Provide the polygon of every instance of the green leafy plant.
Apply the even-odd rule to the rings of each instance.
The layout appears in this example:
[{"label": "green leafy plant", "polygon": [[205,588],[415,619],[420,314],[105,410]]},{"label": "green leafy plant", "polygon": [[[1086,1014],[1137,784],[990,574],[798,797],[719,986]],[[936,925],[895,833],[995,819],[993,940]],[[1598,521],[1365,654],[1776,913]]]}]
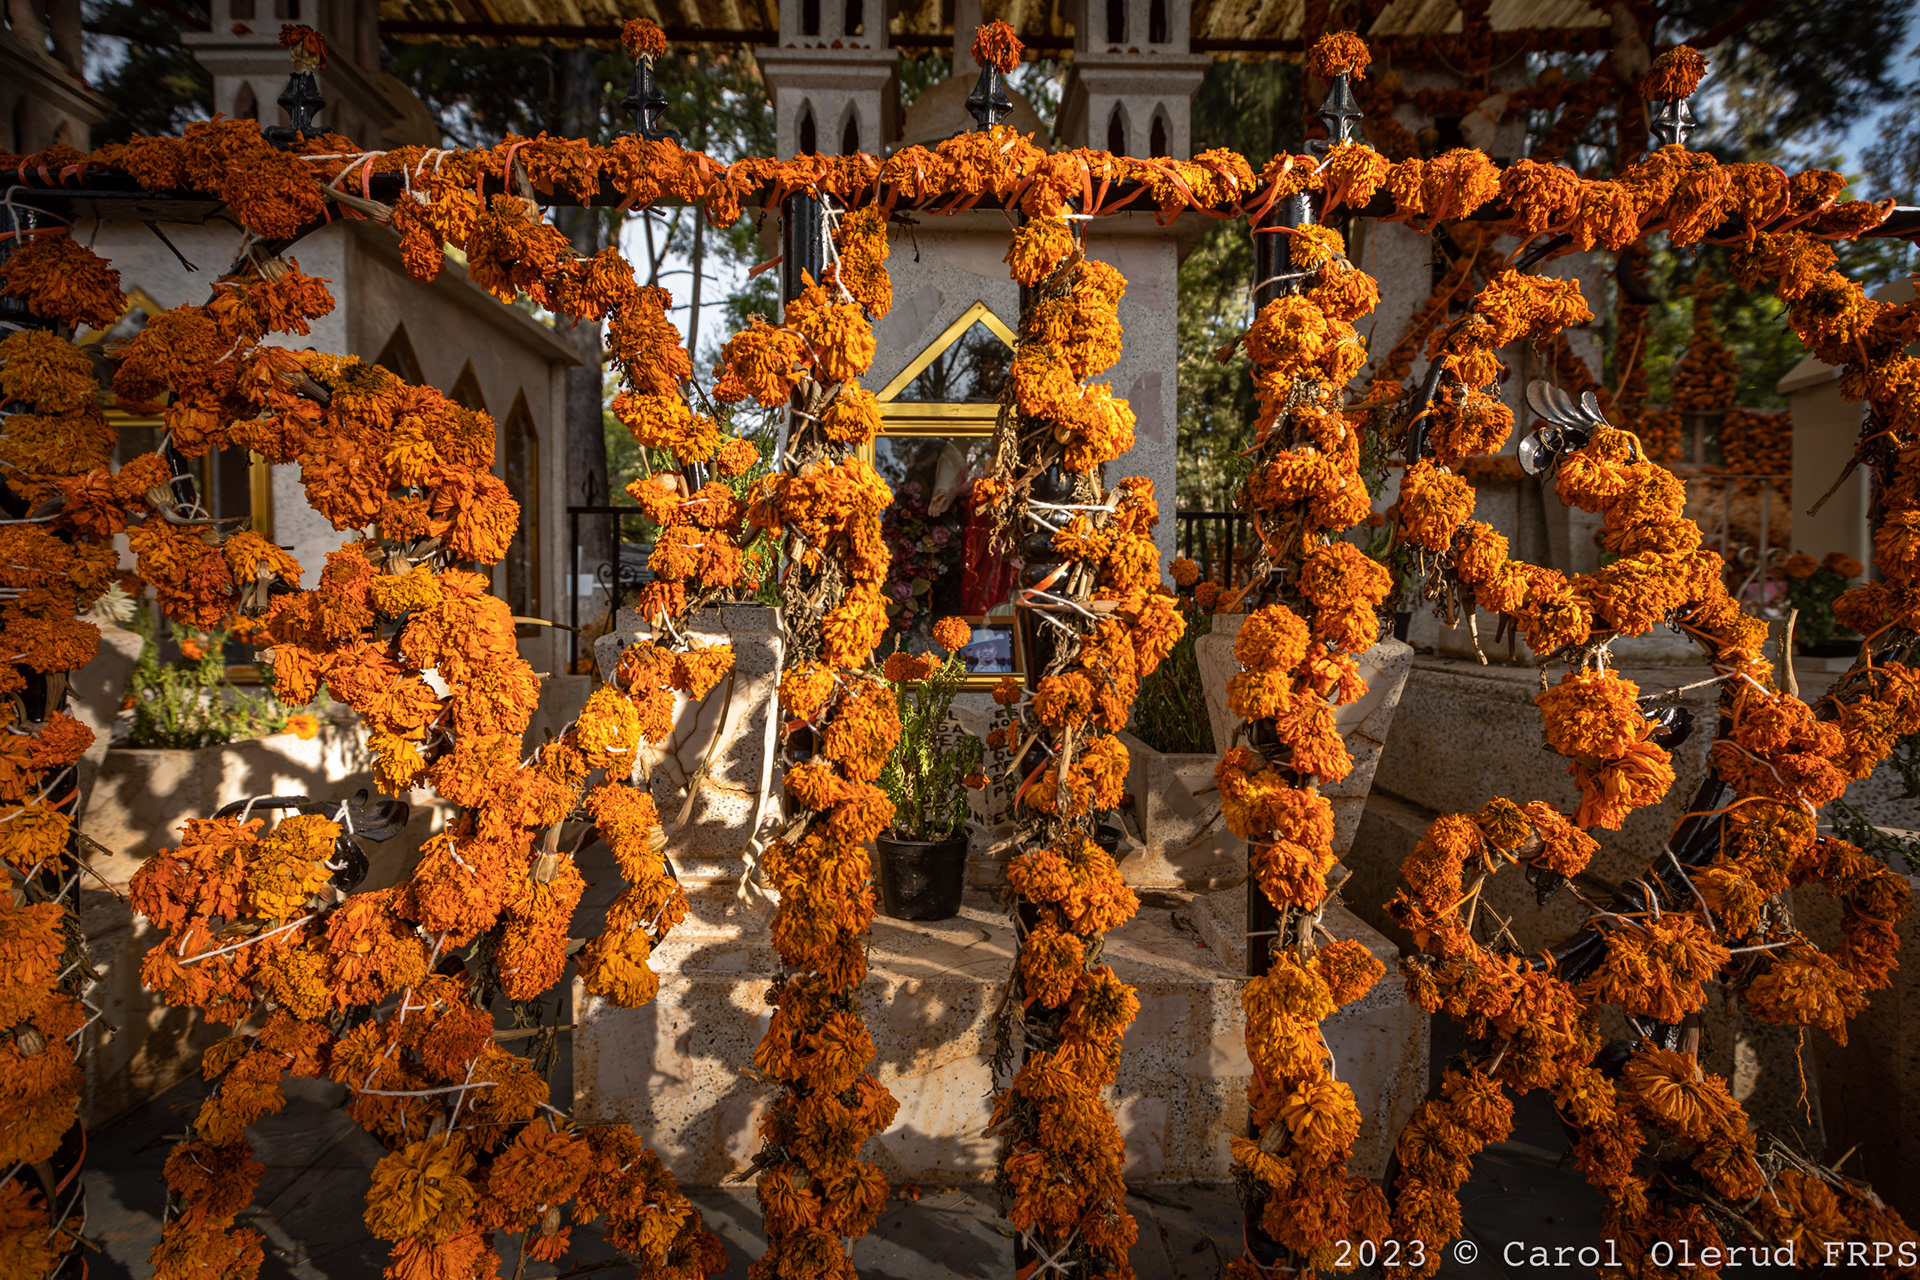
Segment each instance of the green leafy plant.
[{"label": "green leafy plant", "polygon": [[1858,640],[1858,634],[1838,624],[1833,613],[1833,602],[1851,585],[1850,580],[1864,572],[1860,562],[1834,551],[1817,563],[1805,553],[1796,553],[1781,564],[1789,602],[1798,612],[1794,630],[1796,647],[1806,649],[1831,641]]},{"label": "green leafy plant", "polygon": [[290,713],[273,698],[247,694],[227,681],[224,632],[182,633],[177,637],[182,656],[170,662],[161,661],[153,617],[144,604],[135,610],[131,626],[145,641],[128,684],[134,717],[127,745],[145,748],[199,748],[277,732],[286,727]]},{"label": "green leafy plant", "polygon": [[[1862,810],[1841,799],[1832,801],[1827,811],[1834,833],[1897,871],[1920,874],[1920,834],[1899,832],[1875,826]],[[1903,799],[1920,799],[1920,734],[1910,734],[1896,740],[1893,751],[1880,767],[1896,771],[1904,784]]]},{"label": "green leafy plant", "polygon": [[982,740],[950,726],[947,714],[967,672],[956,652],[935,667],[935,658],[898,651],[889,657],[885,671],[895,695],[902,733],[878,781],[894,805],[892,835],[899,840],[927,841],[947,839],[966,833],[970,810],[967,781],[979,774],[982,757]]},{"label": "green leafy plant", "polygon": [[1154,672],[1142,679],[1133,712],[1133,731],[1146,745],[1163,754],[1212,754],[1216,749],[1195,651],[1195,639],[1211,631],[1211,615],[1196,608],[1188,590],[1181,590],[1181,609],[1186,618],[1186,630]]},{"label": "green leafy plant", "polygon": [[1865,813],[1840,799],[1830,803],[1828,813],[1834,834],[1884,863],[1893,870],[1909,874],[1920,872],[1920,835],[1901,833],[1878,827],[1869,821]]}]

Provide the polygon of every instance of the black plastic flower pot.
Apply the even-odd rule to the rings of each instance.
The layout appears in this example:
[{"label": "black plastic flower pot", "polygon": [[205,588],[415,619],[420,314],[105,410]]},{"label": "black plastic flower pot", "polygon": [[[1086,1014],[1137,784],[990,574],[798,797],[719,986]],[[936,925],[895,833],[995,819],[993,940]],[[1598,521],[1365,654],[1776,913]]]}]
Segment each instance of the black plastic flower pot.
[{"label": "black plastic flower pot", "polygon": [[964,888],[968,838],[964,835],[937,841],[898,840],[884,835],[876,839],[876,867],[881,914],[894,919],[928,921],[949,919],[958,914]]}]

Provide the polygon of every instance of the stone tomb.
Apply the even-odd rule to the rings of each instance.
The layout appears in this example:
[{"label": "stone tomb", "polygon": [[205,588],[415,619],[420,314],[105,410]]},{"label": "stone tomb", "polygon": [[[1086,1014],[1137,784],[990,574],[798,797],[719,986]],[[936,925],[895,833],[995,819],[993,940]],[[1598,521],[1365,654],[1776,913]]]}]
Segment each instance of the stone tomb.
[{"label": "stone tomb", "polygon": [[[653,956],[662,987],[654,1002],[637,1010],[616,1009],[575,989],[574,1104],[581,1118],[630,1121],[684,1182],[714,1185],[743,1170],[758,1145],[757,1126],[775,1091],[748,1066],[767,1024],[766,991],[779,962],[763,938],[676,935]],[[875,920],[862,1003],[877,1050],[874,1071],[901,1102],[896,1122],[867,1149],[890,1180],[939,1184],[992,1179],[997,1141],[986,1132],[992,1105],[995,1022],[1016,954],[1012,925],[987,893],[971,889],[959,917],[936,923]],[[1125,1142],[1129,1180],[1220,1180],[1230,1176],[1229,1136],[1246,1132],[1249,1068],[1239,996],[1244,978],[1226,968],[1220,950],[1202,941],[1190,894],[1148,893],[1135,920],[1108,936],[1102,959],[1137,990],[1142,1007],[1125,1038],[1118,1079],[1109,1096]],[[1395,972],[1398,950],[1357,919],[1334,907],[1325,921],[1337,937],[1359,936],[1389,969],[1372,994],[1329,1019],[1325,1029],[1339,1078],[1352,1085],[1364,1119],[1353,1171],[1378,1177],[1384,1170],[1392,1138],[1425,1091],[1427,1041],[1425,1016],[1404,1001]]]},{"label": "stone tomb", "polygon": [[[685,1183],[714,1186],[744,1170],[759,1144],[758,1125],[777,1089],[750,1066],[768,1018],[767,989],[781,969],[766,932],[772,911],[761,890],[744,888],[751,834],[778,820],[769,765],[771,680],[779,665],[774,611],[738,605],[699,616],[692,639],[735,644],[739,681],[728,703],[724,683],[700,706],[682,707],[680,740],[638,764],[635,775],[650,786],[670,834],[669,853],[694,909],[652,957],[661,990],[645,1008],[621,1010],[574,989],[574,1103],[581,1118],[631,1122]],[[1246,1132],[1249,1075],[1240,1002],[1245,926],[1227,919],[1244,886],[1200,899],[1186,892],[1143,890],[1139,917],[1108,936],[1102,959],[1138,991],[1142,1009],[1128,1033],[1111,1102],[1124,1136],[1129,1180],[1218,1180],[1230,1176],[1229,1136]],[[867,1148],[890,1180],[941,1184],[992,1179],[997,1141],[986,1132],[992,1105],[995,1026],[1016,953],[1011,923],[990,893],[971,889],[957,919],[930,923],[876,919],[862,995],[865,1017],[876,1044],[875,1072],[901,1102],[896,1122]],[[1424,1093],[1427,1050],[1426,1017],[1406,1004],[1394,971],[1398,950],[1367,924],[1336,907],[1325,921],[1336,936],[1361,938],[1389,969],[1373,994],[1331,1018],[1325,1029],[1339,1078],[1353,1085],[1364,1121],[1353,1169],[1376,1177],[1383,1173],[1393,1134]],[[577,926],[588,933],[621,884],[603,845],[582,857],[590,889]],[[644,633],[628,615],[595,647],[601,671],[610,675],[621,649]],[[690,779],[697,792],[684,824],[676,829]]]}]

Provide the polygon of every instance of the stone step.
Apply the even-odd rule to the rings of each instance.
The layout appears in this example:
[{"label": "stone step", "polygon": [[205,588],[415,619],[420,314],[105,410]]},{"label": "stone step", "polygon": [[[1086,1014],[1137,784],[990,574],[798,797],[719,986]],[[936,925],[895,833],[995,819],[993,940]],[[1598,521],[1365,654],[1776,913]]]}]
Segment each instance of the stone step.
[{"label": "stone step", "polygon": [[[766,992],[779,964],[764,935],[706,936],[677,931],[654,957],[662,988],[653,1003],[624,1011],[575,990],[574,1101],[580,1117],[633,1123],[681,1179],[693,1185],[716,1185],[744,1168],[759,1144],[757,1128],[776,1087],[753,1073],[750,1058],[767,1025]],[[875,921],[862,1004],[877,1050],[874,1072],[901,1102],[898,1117],[866,1152],[893,1181],[983,1181],[992,1178],[997,1142],[984,1131],[993,1107],[995,1021],[1016,951],[1011,923],[990,896],[970,890],[959,917],[939,922]],[[1245,1131],[1249,1077],[1239,993],[1245,979],[1220,964],[1219,950],[1196,933],[1192,894],[1147,893],[1139,917],[1108,937],[1102,959],[1137,989],[1142,1008],[1126,1036],[1118,1079],[1109,1096],[1126,1143],[1126,1174],[1130,1180],[1216,1180],[1229,1176],[1228,1137]],[[1388,1139],[1425,1089],[1427,1041],[1425,1016],[1405,1003],[1390,976],[1374,995],[1330,1019],[1326,1031],[1340,1077],[1354,1087],[1364,1119],[1354,1170],[1377,1177],[1384,1169]],[[1392,944],[1356,920],[1342,918],[1333,928],[1362,938],[1391,970],[1398,955]]]}]

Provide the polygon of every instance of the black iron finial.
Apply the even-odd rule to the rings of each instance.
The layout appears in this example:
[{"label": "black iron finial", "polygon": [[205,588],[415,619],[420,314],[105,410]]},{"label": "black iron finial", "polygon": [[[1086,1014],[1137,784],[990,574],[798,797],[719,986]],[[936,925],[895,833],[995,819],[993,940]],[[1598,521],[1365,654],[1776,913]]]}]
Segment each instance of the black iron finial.
[{"label": "black iron finial", "polygon": [[982,68],[980,77],[972,93],[965,101],[965,107],[977,123],[977,131],[986,131],[1004,122],[1013,113],[1013,103],[1006,93],[1004,77],[998,66],[990,62]]},{"label": "black iron finial", "polygon": [[1658,146],[1673,145],[1685,146],[1688,138],[1697,125],[1686,98],[1675,98],[1649,102],[1653,110],[1649,125],[1650,131]]},{"label": "black iron finial", "polygon": [[677,131],[663,125],[662,120],[670,104],[658,85],[651,56],[637,57],[629,92],[620,104],[634,119],[636,127],[615,136],[636,136],[645,141],[670,141],[681,143],[683,138]]},{"label": "black iron finial", "polygon": [[276,101],[286,112],[290,122],[286,125],[266,126],[262,131],[264,137],[275,147],[284,150],[306,137],[318,135],[322,131],[315,118],[326,105],[313,71],[295,70],[290,76],[286,87]]},{"label": "black iron finial", "polygon": [[1360,140],[1360,125],[1365,115],[1353,95],[1348,74],[1341,74],[1336,77],[1326,98],[1314,116],[1326,127],[1327,138],[1308,141],[1309,153],[1321,158],[1332,148],[1342,144]]}]

